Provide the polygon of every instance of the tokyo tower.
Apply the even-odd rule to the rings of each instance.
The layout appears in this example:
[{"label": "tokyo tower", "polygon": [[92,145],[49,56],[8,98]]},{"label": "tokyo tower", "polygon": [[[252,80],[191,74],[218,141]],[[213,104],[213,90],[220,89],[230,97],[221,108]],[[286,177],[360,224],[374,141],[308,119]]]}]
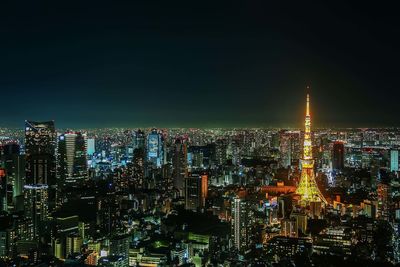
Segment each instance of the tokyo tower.
[{"label": "tokyo tower", "polygon": [[312,202],[323,202],[326,204],[328,203],[318,188],[317,184],[315,180],[314,169],[314,161],[312,155],[311,127],[311,122],[310,109],[309,105],[310,101],[309,95],[307,93],[307,102],[305,122],[304,144],[303,151],[303,157],[301,161],[301,168],[302,166],[300,182],[296,190],[296,194],[300,195],[300,205],[305,206]]}]

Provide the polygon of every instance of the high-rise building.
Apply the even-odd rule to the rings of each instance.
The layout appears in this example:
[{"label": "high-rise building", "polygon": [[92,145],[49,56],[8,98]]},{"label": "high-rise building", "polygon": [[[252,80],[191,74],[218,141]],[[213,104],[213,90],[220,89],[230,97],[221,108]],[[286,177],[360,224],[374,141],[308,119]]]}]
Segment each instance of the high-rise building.
[{"label": "high-rise building", "polygon": [[40,235],[42,223],[47,220],[48,212],[48,186],[43,184],[37,184],[33,185],[24,185],[24,196],[25,212],[25,216],[32,219],[33,225],[33,235],[35,238]]},{"label": "high-rise building", "polygon": [[22,196],[23,194],[23,188],[25,176],[25,156],[20,154],[20,146],[14,142],[10,142],[12,143],[7,143],[2,146],[2,160],[7,177],[8,186],[11,186],[12,192],[12,197],[14,205],[17,205],[17,197]]},{"label": "high-rise building", "polygon": [[161,133],[158,132],[157,129],[153,129],[148,135],[147,140],[147,159],[149,163],[158,168],[160,168],[162,165],[164,161],[163,140]]},{"label": "high-rise building", "polygon": [[206,175],[193,174],[189,177],[185,177],[185,208],[189,210],[196,210],[201,207],[205,207],[205,201],[207,196],[208,190],[208,176]]},{"label": "high-rise building", "polygon": [[283,131],[279,133],[280,139],[279,145],[280,155],[280,163],[282,167],[287,168],[287,167],[292,165],[292,162],[298,162],[300,153],[300,132],[298,131]]},{"label": "high-rise building", "polygon": [[86,135],[79,132],[68,132],[64,134],[59,136],[58,143],[58,160],[57,175],[60,180],[64,183],[73,183],[81,181],[87,177],[87,158],[86,139]]},{"label": "high-rise building", "polygon": [[56,160],[55,156],[56,142],[56,135],[54,121],[43,122],[25,121],[25,143],[26,165],[26,184],[45,184],[52,186],[56,184]]},{"label": "high-rise building", "polygon": [[227,141],[224,139],[218,139],[216,142],[216,163],[219,165],[221,165],[225,163],[227,159]]},{"label": "high-rise building", "polygon": [[339,141],[335,141],[333,145],[332,165],[332,169],[337,170],[343,170],[344,168],[344,146],[343,142]]},{"label": "high-rise building", "polygon": [[399,169],[399,154],[398,150],[391,150],[390,153],[390,168],[391,172],[397,172]]},{"label": "high-rise building", "polygon": [[144,149],[145,149],[145,134],[142,130],[138,129],[138,130],[133,132],[132,141],[133,139],[133,149],[139,149],[137,148]]},{"label": "high-rise building", "polygon": [[305,128],[304,137],[303,154],[303,158],[301,161],[301,176],[299,184],[296,190],[296,194],[300,195],[300,204],[305,206],[311,202],[322,202],[327,203],[324,197],[320,191],[318,187],[315,179],[314,168],[314,162],[312,154],[311,126],[311,120],[309,102],[309,95],[307,95],[307,104],[306,109]]},{"label": "high-rise building", "polygon": [[96,151],[95,150],[95,139],[93,138],[88,138],[87,141],[87,154],[88,156],[92,156],[94,155]]},{"label": "high-rise building", "polygon": [[232,214],[231,226],[232,230],[232,237],[234,246],[238,251],[243,252],[249,248],[251,241],[251,227],[253,219],[253,215],[249,204],[246,200],[242,198],[237,197],[233,199],[231,212]]},{"label": "high-rise building", "polygon": [[378,217],[379,217],[384,220],[389,220],[390,216],[390,210],[392,198],[391,197],[391,187],[389,184],[383,183],[379,183],[378,186],[377,190],[378,204]]},{"label": "high-rise building", "polygon": [[177,138],[175,142],[173,153],[173,157],[172,161],[173,165],[173,175],[174,187],[179,190],[181,194],[183,194],[184,180],[184,178],[188,176],[187,151],[187,146],[185,142],[181,138]]},{"label": "high-rise building", "polygon": [[6,211],[8,210],[7,195],[7,181],[6,172],[4,168],[0,168],[0,211]]}]

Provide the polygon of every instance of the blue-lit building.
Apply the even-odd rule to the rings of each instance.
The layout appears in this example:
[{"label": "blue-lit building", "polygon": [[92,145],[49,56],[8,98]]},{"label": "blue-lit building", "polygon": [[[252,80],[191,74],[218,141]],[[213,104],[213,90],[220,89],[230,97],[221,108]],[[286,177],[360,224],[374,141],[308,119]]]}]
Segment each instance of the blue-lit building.
[{"label": "blue-lit building", "polygon": [[95,153],[95,140],[94,138],[91,138],[87,139],[87,155],[89,156],[93,156]]},{"label": "blue-lit building", "polygon": [[398,150],[391,150],[390,153],[390,171],[392,171],[397,172],[399,169],[399,154]]},{"label": "blue-lit building", "polygon": [[163,145],[163,139],[162,134],[157,131],[157,129],[154,129],[148,134],[147,139],[147,161],[157,167],[161,167],[163,163],[164,156]]}]

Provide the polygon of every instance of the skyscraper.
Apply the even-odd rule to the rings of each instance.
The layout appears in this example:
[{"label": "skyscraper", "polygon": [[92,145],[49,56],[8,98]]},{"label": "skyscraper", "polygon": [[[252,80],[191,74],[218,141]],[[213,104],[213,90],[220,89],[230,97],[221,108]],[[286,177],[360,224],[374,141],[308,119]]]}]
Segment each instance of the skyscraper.
[{"label": "skyscraper", "polygon": [[301,172],[301,176],[299,184],[296,190],[296,194],[300,195],[300,204],[305,206],[312,202],[322,202],[327,203],[324,197],[320,191],[315,180],[314,169],[314,161],[312,155],[311,125],[311,120],[309,102],[309,95],[307,95],[307,102],[305,122],[304,144],[303,147],[303,158],[301,161],[301,165],[302,169]]},{"label": "skyscraper", "polygon": [[2,146],[3,153],[2,154],[2,161],[6,172],[8,185],[11,185],[12,189],[12,194],[14,205],[16,204],[16,199],[18,196],[22,196],[23,192],[23,188],[25,176],[25,156],[20,154],[20,146],[14,142],[10,142],[12,143],[7,143]]},{"label": "skyscraper", "polygon": [[389,184],[383,183],[379,183],[378,186],[377,190],[378,208],[378,217],[379,217],[384,220],[389,220],[390,216],[391,198],[391,187]]},{"label": "skyscraper", "polygon": [[145,147],[145,135],[143,131],[139,129],[138,130],[133,132],[133,138],[132,136],[133,142],[133,149],[135,149],[139,148],[144,149]]},{"label": "skyscraper", "polygon": [[208,190],[208,179],[207,175],[192,174],[190,177],[186,177],[185,180],[185,209],[192,210],[196,210],[201,207],[205,207],[205,201],[207,196]]},{"label": "skyscraper", "polygon": [[54,121],[43,122],[25,121],[25,142],[26,164],[26,180],[27,184],[46,184],[52,186],[56,184],[56,161],[55,157],[56,139],[56,135]]},{"label": "skyscraper", "polygon": [[163,148],[163,139],[161,133],[158,132],[157,129],[153,129],[148,135],[147,140],[147,158],[148,162],[154,165],[155,167],[160,168],[163,163],[164,159]]},{"label": "skyscraper", "polygon": [[232,216],[231,225],[233,242],[234,246],[238,251],[243,252],[249,248],[251,240],[251,230],[252,214],[249,203],[243,198],[235,197],[232,203],[232,211],[231,209]]},{"label": "skyscraper", "polygon": [[396,172],[399,170],[399,154],[398,150],[391,150],[390,153],[390,171],[393,172],[393,171]]},{"label": "skyscraper", "polygon": [[287,167],[292,165],[292,162],[298,162],[300,153],[300,131],[282,131],[279,133],[280,139],[279,138],[280,158],[280,163],[282,167],[287,168]]},{"label": "skyscraper", "polygon": [[64,134],[59,136],[58,141],[58,178],[64,183],[70,183],[77,182],[81,181],[87,177],[87,162],[86,135],[79,132],[68,132]]},{"label": "skyscraper", "polygon": [[6,211],[8,210],[7,197],[7,181],[6,172],[4,168],[0,168],[0,211]]},{"label": "skyscraper", "polygon": [[173,183],[175,188],[179,190],[181,194],[183,193],[184,181],[184,177],[188,177],[187,150],[187,146],[183,139],[181,138],[177,138],[175,142],[173,153],[172,164],[173,162]]},{"label": "skyscraper", "polygon": [[335,141],[333,145],[332,165],[332,168],[335,170],[340,170],[344,169],[344,146],[343,142],[339,141]]},{"label": "skyscraper", "polygon": [[93,138],[88,138],[87,141],[87,155],[89,156],[93,156],[95,153],[95,139]]},{"label": "skyscraper", "polygon": [[42,223],[47,220],[48,212],[48,186],[43,184],[36,184],[34,185],[24,185],[24,198],[25,212],[25,216],[32,219],[33,225],[33,235],[36,239],[40,234]]}]

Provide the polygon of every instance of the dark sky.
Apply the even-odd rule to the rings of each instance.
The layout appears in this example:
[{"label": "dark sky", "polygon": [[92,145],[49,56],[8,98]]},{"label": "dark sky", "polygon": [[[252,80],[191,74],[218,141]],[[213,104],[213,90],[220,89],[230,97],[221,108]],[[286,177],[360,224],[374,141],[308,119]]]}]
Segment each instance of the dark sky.
[{"label": "dark sky", "polygon": [[400,126],[399,105],[400,26],[397,8],[379,2],[358,4],[342,3],[333,0],[331,4],[281,1],[173,1],[111,1],[107,3],[100,1],[10,1],[14,3],[0,7],[0,83],[1,99],[0,126],[22,126],[25,119],[40,120],[55,119],[57,127],[150,126],[184,126],[196,127],[219,126],[300,126],[304,114],[305,84],[312,83],[312,107],[315,124],[319,126]]}]

